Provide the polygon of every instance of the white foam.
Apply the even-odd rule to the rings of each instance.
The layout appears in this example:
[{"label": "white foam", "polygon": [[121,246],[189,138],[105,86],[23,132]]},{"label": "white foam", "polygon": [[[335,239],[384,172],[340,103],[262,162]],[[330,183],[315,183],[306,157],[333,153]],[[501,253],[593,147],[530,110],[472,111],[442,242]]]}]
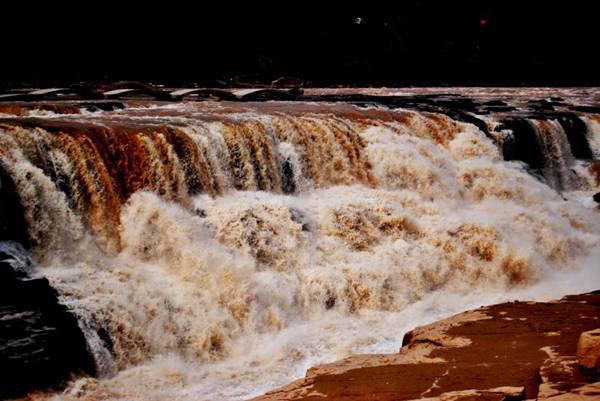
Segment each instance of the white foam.
[{"label": "white foam", "polygon": [[[335,179],[351,168],[347,160],[341,160],[342,173],[328,162],[331,185],[297,181],[301,191],[294,195],[230,189],[221,196],[198,195],[181,205],[142,190],[131,196],[121,212],[119,233],[122,251],[109,257],[86,242],[74,251],[77,264],[57,253],[48,258],[40,269],[60,292],[62,300],[77,314],[102,370],[102,378],[76,380],[57,400],[80,397],[131,400],[244,399],[303,376],[308,367],[358,353],[397,352],[405,331],[471,307],[514,298],[553,299],[567,293],[589,290],[598,280],[597,260],[600,253],[599,214],[577,200],[567,200],[526,173],[520,164],[503,162],[492,142],[473,126],[455,124],[435,140],[426,135],[430,121],[414,115],[413,129],[394,130],[382,125],[359,131],[371,169],[373,186]],[[279,134],[276,159],[291,161],[296,181],[303,154],[287,140],[296,133]],[[209,127],[185,129],[200,144],[223,142],[222,124],[212,122]],[[335,127],[304,116],[304,121],[317,124],[326,144]],[[221,169],[223,183],[231,180],[224,164]],[[31,166],[26,166],[39,182],[46,182]],[[49,199],[60,206],[65,200],[59,196]],[[110,339],[110,345],[103,342],[102,329]]]}]

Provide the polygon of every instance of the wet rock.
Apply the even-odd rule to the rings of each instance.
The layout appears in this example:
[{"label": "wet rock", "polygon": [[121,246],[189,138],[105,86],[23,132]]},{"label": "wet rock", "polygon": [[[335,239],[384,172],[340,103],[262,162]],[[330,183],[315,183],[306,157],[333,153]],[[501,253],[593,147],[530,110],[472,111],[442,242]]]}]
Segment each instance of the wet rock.
[{"label": "wet rock", "polygon": [[507,104],[506,102],[499,100],[492,100],[481,103],[485,106],[506,106]]},{"label": "wet rock", "polygon": [[49,387],[59,387],[74,374],[95,374],[94,360],[88,351],[85,339],[74,316],[58,300],[57,294],[45,278],[32,279],[29,273],[32,268],[22,249],[16,244],[0,243],[0,399],[20,396],[33,390]]},{"label": "wet rock", "polygon": [[554,108],[551,103],[544,99],[541,99],[537,100],[532,100],[528,101],[528,104],[531,109],[538,111],[554,111]]},{"label": "wet rock", "polygon": [[294,169],[293,165],[289,160],[285,160],[282,165],[281,172],[281,176],[282,184],[281,182],[282,191],[287,194],[295,193],[296,189],[296,184],[294,180]]},{"label": "wet rock", "polygon": [[586,136],[587,130],[587,125],[576,115],[567,113],[557,118],[567,136],[573,156],[578,159],[584,159],[588,160],[594,158]]},{"label": "wet rock", "polygon": [[81,107],[85,108],[88,111],[94,112],[97,111],[110,111],[117,110],[125,108],[125,104],[121,102],[109,101],[96,101],[98,102],[93,102],[81,103]]},{"label": "wet rock", "polygon": [[505,160],[517,160],[525,162],[532,169],[541,169],[545,165],[543,152],[538,141],[535,130],[531,125],[527,119],[517,118],[512,118],[506,120],[496,128],[496,131],[507,129],[512,131],[513,135],[505,140],[502,145],[502,149]]},{"label": "wet rock", "polygon": [[27,246],[29,242],[27,230],[27,225],[24,218],[24,214],[19,195],[16,189],[15,184],[5,167],[0,162],[0,241],[14,241]]},{"label": "wet rock", "polygon": [[303,82],[299,78],[291,77],[281,77],[272,81],[271,84],[274,87],[301,87],[303,86]]},{"label": "wet rock", "polygon": [[569,110],[580,112],[589,113],[600,114],[600,106],[593,106],[583,105],[585,106],[577,105],[573,105],[569,106]]},{"label": "wet rock", "polygon": [[449,109],[443,112],[450,117],[456,120],[472,124],[476,126],[490,138],[492,138],[490,134],[487,126],[485,122],[479,118],[476,117],[472,114],[458,110]]},{"label": "wet rock", "polygon": [[118,89],[135,89],[135,95],[139,96],[140,95],[153,97],[158,100],[170,100],[168,93],[153,85],[138,81],[118,81],[103,86],[101,89],[104,92],[110,91]]}]

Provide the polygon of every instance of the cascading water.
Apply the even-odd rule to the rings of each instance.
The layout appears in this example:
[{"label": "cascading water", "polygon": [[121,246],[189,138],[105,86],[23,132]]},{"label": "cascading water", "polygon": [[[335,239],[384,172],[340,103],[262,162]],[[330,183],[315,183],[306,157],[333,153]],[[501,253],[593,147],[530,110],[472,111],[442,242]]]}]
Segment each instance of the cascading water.
[{"label": "cascading water", "polygon": [[[480,117],[491,133],[438,113],[325,104],[272,102],[259,104],[193,103],[133,105],[121,110],[67,113],[34,110],[0,117],[0,160],[18,193],[31,250],[37,261],[36,274],[46,277],[79,322],[95,360],[100,377],[75,380],[59,398],[122,399],[244,399],[302,376],[308,366],[359,352],[396,352],[404,330],[463,308],[515,295],[558,297],[562,291],[582,291],[587,284],[564,277],[598,277],[592,261],[600,255],[600,232],[598,212],[569,194],[596,191],[599,184],[584,164],[600,155],[600,119],[591,113],[577,120],[586,130],[574,140],[572,128],[559,118],[514,120],[492,116]],[[549,294],[545,285],[554,280],[562,282]],[[589,154],[579,150],[585,141]]]}]

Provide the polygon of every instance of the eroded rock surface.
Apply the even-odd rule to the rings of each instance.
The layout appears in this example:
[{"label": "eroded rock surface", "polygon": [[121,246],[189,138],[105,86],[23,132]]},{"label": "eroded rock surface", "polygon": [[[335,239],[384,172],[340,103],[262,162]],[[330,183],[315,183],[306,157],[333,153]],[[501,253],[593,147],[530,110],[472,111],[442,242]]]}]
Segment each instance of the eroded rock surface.
[{"label": "eroded rock surface", "polygon": [[579,339],[577,353],[580,364],[587,369],[597,369],[600,365],[600,329],[593,330],[582,333]]},{"label": "eroded rock surface", "polygon": [[331,364],[314,367],[308,371],[306,377],[254,400],[279,400],[411,400],[513,400],[538,399],[543,400],[600,399],[599,387],[581,366],[576,354],[580,333],[600,327],[600,292],[566,297],[556,302],[510,302],[469,311],[430,325],[417,328],[406,334],[403,346],[398,354],[354,356]]}]

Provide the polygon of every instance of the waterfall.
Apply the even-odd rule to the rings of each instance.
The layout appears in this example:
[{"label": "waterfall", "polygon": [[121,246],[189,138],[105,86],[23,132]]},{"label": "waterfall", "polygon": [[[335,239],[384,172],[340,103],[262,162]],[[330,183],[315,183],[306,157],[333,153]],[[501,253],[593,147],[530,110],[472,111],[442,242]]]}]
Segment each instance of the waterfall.
[{"label": "waterfall", "polygon": [[[286,382],[329,346],[337,357],[356,351],[388,350],[401,339],[391,339],[388,325],[427,300],[464,295],[487,289],[496,294],[531,287],[553,275],[578,269],[600,246],[598,213],[568,194],[599,190],[589,166],[600,154],[600,116],[590,113],[541,116],[470,115],[476,125],[440,112],[333,104],[270,102],[261,103],[187,102],[128,105],[124,108],[88,110],[73,106],[0,113],[0,174],[3,191],[12,184],[13,201],[3,195],[2,227],[25,225],[24,233],[6,229],[1,239],[25,242],[36,261],[35,273],[46,277],[78,320],[96,362],[99,378],[76,380],[63,396],[90,394],[118,398],[161,399],[161,388],[189,387],[188,396],[238,399]],[[315,330],[327,332],[330,323],[340,330],[339,348],[316,336]],[[247,384],[262,376],[264,388]],[[193,386],[203,382],[204,391]]]}]

